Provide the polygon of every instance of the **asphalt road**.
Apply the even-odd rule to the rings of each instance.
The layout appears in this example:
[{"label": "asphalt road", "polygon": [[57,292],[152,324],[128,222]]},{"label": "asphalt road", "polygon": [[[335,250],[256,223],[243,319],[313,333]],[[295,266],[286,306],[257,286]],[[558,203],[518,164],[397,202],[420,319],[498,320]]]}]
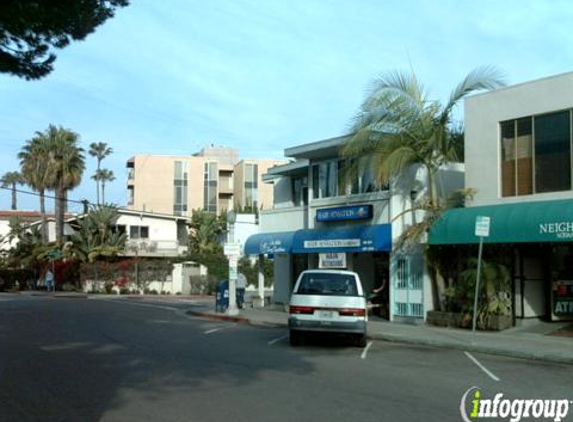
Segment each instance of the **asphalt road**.
[{"label": "asphalt road", "polygon": [[[365,350],[349,346],[336,339],[322,339],[298,348],[290,348],[285,328],[263,328],[197,319],[184,315],[180,305],[130,303],[116,300],[39,298],[0,294],[0,421],[123,421],[237,421],[289,421],[461,421],[460,402],[462,395],[472,386],[479,386],[485,398],[500,392],[511,398],[573,398],[573,367],[482,355],[468,356],[462,352],[375,341]],[[565,420],[573,420],[572,406]]]}]

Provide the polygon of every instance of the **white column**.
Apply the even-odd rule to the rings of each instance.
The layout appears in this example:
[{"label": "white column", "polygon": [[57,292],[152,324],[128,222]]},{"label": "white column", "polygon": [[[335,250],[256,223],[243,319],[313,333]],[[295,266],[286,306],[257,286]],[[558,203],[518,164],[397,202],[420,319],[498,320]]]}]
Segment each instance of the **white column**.
[{"label": "white column", "polygon": [[[229,262],[229,306],[227,310],[227,315],[236,315],[239,313],[236,302],[236,288],[237,268],[237,264],[238,256],[228,256]],[[234,243],[234,224],[230,222],[229,226],[228,239],[228,243]]]},{"label": "white column", "polygon": [[261,299],[261,307],[264,307],[265,301],[265,293],[264,295],[265,289],[264,282],[265,280],[263,270],[264,259],[264,255],[260,254],[258,256],[258,288],[259,296]]}]

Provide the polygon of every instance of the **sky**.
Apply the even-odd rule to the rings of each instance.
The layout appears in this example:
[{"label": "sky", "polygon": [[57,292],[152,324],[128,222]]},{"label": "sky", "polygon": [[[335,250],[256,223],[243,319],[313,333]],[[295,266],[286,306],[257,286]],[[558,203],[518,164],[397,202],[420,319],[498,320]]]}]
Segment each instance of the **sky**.
[{"label": "sky", "polygon": [[[92,142],[105,142],[115,150],[101,165],[113,171],[117,179],[106,187],[106,201],[120,206],[127,205],[126,160],[136,154],[189,155],[210,144],[238,148],[241,158],[284,158],[284,148],[344,135],[375,77],[394,70],[414,71],[434,98],[445,101],[450,91],[473,68],[484,65],[496,65],[510,85],[573,70],[573,1],[486,0],[476,1],[446,0],[203,0],[131,0],[131,5],[122,9],[83,41],[58,51],[54,71],[47,77],[33,82],[0,73],[0,174],[19,169],[17,155],[26,140],[54,123],[79,133],[81,146],[87,150]],[[95,170],[96,160],[86,153],[86,171],[81,185],[69,193],[69,199],[96,201],[96,186],[91,177]],[[33,195],[19,194],[18,209],[38,210],[38,199]],[[0,190],[0,211],[10,207],[10,191]],[[456,111],[456,118],[463,119],[462,109]],[[80,211],[80,206],[71,205],[70,211]]]}]

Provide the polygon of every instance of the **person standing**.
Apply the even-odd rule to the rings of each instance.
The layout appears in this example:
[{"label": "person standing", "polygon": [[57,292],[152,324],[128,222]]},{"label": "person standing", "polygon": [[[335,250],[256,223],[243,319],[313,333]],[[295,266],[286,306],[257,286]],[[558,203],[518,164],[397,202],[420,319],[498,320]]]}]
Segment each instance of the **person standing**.
[{"label": "person standing", "polygon": [[236,286],[237,298],[237,306],[241,309],[243,309],[244,303],[245,292],[247,283],[247,279],[245,275],[241,272],[239,272],[237,276]]},{"label": "person standing", "polygon": [[50,292],[54,291],[54,275],[50,269],[49,268],[45,275],[46,285],[47,291]]}]

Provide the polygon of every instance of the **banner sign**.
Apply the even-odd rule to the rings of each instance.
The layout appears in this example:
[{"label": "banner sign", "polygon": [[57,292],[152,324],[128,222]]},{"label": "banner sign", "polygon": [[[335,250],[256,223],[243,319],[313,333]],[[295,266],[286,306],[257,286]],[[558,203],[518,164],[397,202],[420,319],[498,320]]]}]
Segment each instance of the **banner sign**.
[{"label": "banner sign", "polygon": [[557,317],[562,317],[573,318],[573,280],[562,280],[558,281],[554,281],[552,287],[553,314]]},{"label": "banner sign", "polygon": [[318,209],[316,213],[316,221],[321,222],[340,221],[355,220],[370,219],[373,215],[373,207],[370,205],[347,206],[323,209]]},{"label": "banner sign", "polygon": [[346,253],[342,252],[337,252],[333,253],[319,253],[319,268],[346,268]]}]

